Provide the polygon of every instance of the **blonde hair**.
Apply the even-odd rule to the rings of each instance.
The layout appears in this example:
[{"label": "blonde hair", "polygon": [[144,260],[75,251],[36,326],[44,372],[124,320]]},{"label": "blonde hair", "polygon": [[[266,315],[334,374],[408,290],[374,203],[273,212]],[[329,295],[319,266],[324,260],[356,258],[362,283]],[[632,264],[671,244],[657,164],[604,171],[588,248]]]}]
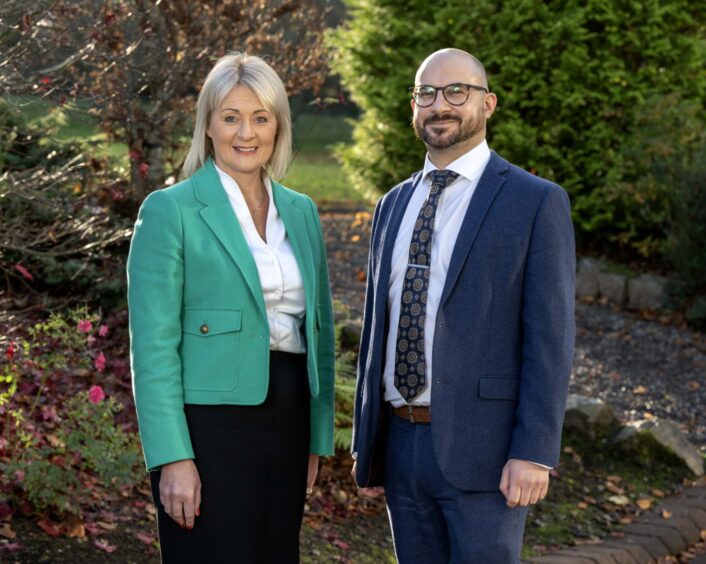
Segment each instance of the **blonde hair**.
[{"label": "blonde hair", "polygon": [[243,53],[235,52],[220,58],[208,75],[198,97],[196,119],[192,141],[181,171],[181,179],[188,178],[205,163],[206,159],[214,156],[213,145],[207,131],[212,112],[216,110],[235,86],[242,85],[249,87],[253,91],[265,108],[275,116],[278,128],[273,153],[266,166],[268,174],[275,180],[280,180],[285,174],[290,161],[292,140],[290,107],[284,84],[277,74],[263,59]]}]

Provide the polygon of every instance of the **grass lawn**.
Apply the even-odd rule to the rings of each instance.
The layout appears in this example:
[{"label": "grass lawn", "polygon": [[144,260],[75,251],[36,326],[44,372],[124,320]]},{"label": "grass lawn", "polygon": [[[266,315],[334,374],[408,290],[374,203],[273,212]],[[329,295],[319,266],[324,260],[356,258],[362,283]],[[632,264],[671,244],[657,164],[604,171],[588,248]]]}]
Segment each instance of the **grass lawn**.
[{"label": "grass lawn", "polygon": [[[344,117],[309,114],[298,114],[293,120],[294,146],[294,158],[283,183],[295,190],[310,195],[318,204],[328,204],[342,202],[366,203],[366,199],[352,188],[342,168],[332,155],[332,145],[350,140],[351,126]],[[68,142],[79,141],[88,152],[100,157],[108,156],[119,175],[128,175],[128,149],[125,144],[108,140],[107,136],[101,131],[95,117],[88,113],[86,104],[79,102],[66,104],[60,107],[48,100],[40,97],[14,97],[9,102],[8,107],[21,114],[26,121],[49,128],[53,142]],[[189,136],[184,136],[185,143],[189,143]]]}]

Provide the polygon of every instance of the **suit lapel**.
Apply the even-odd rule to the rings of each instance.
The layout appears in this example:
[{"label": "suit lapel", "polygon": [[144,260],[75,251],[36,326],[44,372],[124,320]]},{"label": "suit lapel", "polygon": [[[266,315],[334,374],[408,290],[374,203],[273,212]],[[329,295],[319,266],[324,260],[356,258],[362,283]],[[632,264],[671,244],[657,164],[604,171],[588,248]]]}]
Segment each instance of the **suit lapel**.
[{"label": "suit lapel", "polygon": [[204,165],[192,178],[195,188],[196,198],[205,206],[199,213],[205,222],[224,247],[241,272],[255,301],[264,314],[265,306],[257,268],[242,230],[211,159],[209,159]]},{"label": "suit lapel", "polygon": [[[313,312],[315,305],[315,278],[312,251],[312,247],[307,238],[307,227],[305,215],[282,186],[275,181],[271,181],[274,203],[283,222],[304,282],[307,312]],[[313,314],[307,318],[313,319]]]},{"label": "suit lapel", "polygon": [[445,283],[440,302],[440,307],[444,304],[455,284],[475,240],[481,225],[496,195],[505,181],[504,173],[508,168],[508,163],[492,151],[490,159],[481,177],[470,202],[459,232],[451,257]]},{"label": "suit lapel", "polygon": [[[389,280],[391,273],[392,254],[399,229],[407,207],[416,187],[421,179],[422,175],[420,171],[415,178],[414,175],[408,184],[400,188],[395,198],[395,201],[391,203],[391,209],[389,219],[383,233],[381,244],[382,246],[382,257],[381,257],[377,291],[379,295],[388,295]],[[386,312],[387,300],[379,300],[380,307],[384,307]]]}]

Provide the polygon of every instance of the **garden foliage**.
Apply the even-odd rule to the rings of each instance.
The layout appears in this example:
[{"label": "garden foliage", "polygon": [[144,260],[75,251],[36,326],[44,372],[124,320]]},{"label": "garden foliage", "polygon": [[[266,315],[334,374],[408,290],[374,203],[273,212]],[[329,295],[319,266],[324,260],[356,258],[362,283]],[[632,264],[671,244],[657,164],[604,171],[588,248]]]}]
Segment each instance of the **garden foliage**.
[{"label": "garden foliage", "polygon": [[[650,129],[657,140],[667,133],[674,152],[692,141],[674,126],[675,107],[689,108],[687,130],[705,129],[706,73],[703,66],[706,59],[706,4],[684,0],[568,0],[513,0],[509,2],[449,0],[431,9],[428,2],[389,0],[346,0],[351,17],[346,25],[328,36],[333,50],[333,66],[363,113],[353,132],[353,143],[338,152],[357,189],[381,194],[421,167],[424,150],[410,127],[411,112],[407,87],[413,83],[416,69],[427,54],[444,47],[457,47],[473,53],[486,65],[492,90],[499,96],[499,107],[488,128],[491,147],[512,162],[565,187],[571,195],[579,248],[603,252],[649,256],[661,251],[667,228],[668,187],[650,180],[650,164],[636,150],[635,138]],[[644,124],[646,114],[651,125]]]},{"label": "garden foliage", "polygon": [[44,515],[81,517],[87,506],[96,506],[96,500],[137,484],[143,476],[139,444],[133,423],[120,416],[124,406],[94,381],[106,381],[104,374],[110,367],[103,350],[109,330],[108,325],[99,325],[99,318],[82,310],[75,310],[64,316],[53,314],[47,321],[35,324],[22,339],[9,342],[4,351],[5,360],[0,377],[0,495],[13,499],[15,508],[24,507]]}]

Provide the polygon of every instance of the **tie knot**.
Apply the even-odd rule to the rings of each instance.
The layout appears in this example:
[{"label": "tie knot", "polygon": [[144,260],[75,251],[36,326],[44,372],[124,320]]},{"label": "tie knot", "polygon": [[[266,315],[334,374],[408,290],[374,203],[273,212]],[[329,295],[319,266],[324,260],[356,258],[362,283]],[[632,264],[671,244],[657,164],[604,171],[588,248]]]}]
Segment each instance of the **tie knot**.
[{"label": "tie knot", "polygon": [[443,189],[455,180],[459,176],[458,173],[448,170],[435,170],[429,173],[430,182],[432,187],[436,186],[439,189]]}]

